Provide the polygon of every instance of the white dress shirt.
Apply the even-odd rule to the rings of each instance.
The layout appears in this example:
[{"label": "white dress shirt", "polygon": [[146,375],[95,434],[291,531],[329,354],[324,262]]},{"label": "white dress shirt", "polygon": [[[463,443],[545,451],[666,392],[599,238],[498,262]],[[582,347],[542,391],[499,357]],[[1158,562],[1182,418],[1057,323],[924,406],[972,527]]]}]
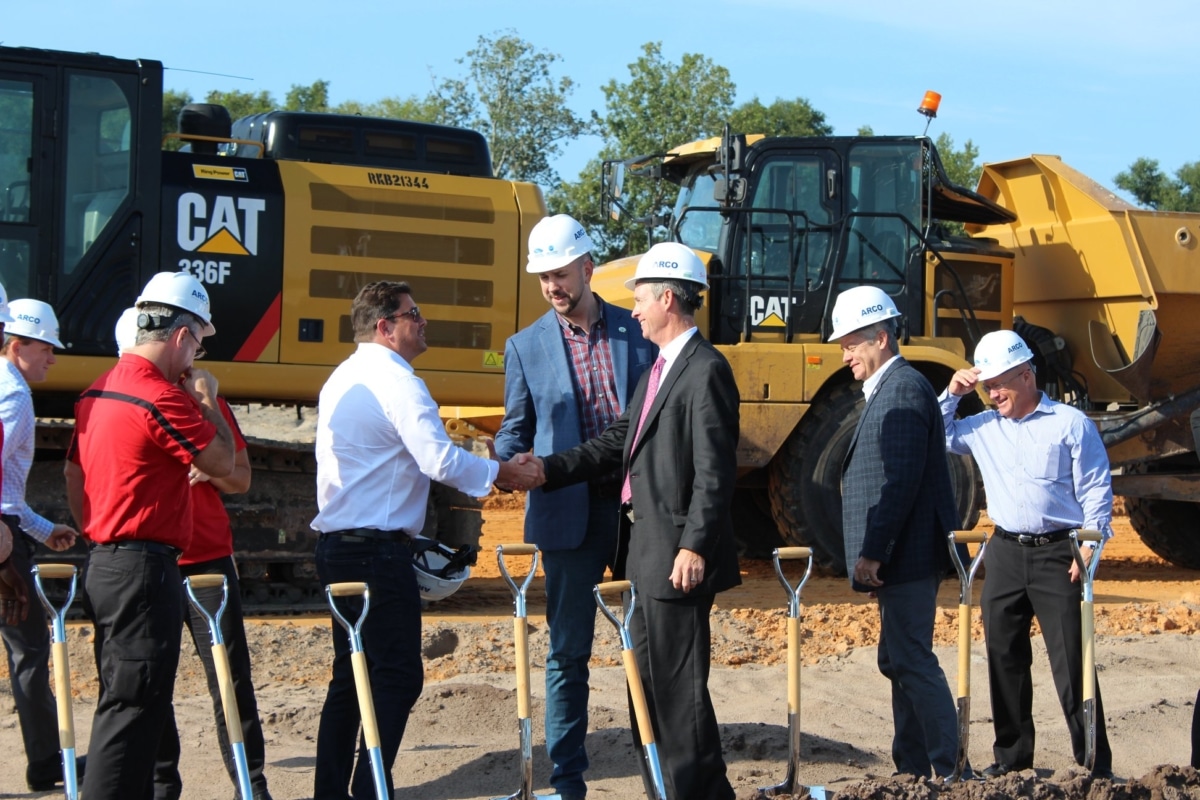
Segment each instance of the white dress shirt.
[{"label": "white dress shirt", "polygon": [[33,511],[25,499],[28,475],[34,459],[36,422],[30,389],[17,367],[6,358],[0,357],[0,419],[4,427],[3,464],[2,513],[19,517],[22,530],[39,542],[45,542],[53,531],[54,523]]},{"label": "white dress shirt", "polygon": [[664,365],[661,371],[659,381],[660,386],[690,338],[698,332],[698,328],[694,326],[679,335],[661,348],[658,354],[664,359]]},{"label": "white dress shirt", "polygon": [[414,536],[424,527],[430,481],[436,480],[477,498],[487,495],[498,472],[498,462],[471,454],[451,441],[439,416],[438,407],[424,383],[402,357],[378,343],[359,343],[357,350],[334,371],[320,392],[316,441],[318,513],[311,526],[322,533],[355,528],[404,531]]}]

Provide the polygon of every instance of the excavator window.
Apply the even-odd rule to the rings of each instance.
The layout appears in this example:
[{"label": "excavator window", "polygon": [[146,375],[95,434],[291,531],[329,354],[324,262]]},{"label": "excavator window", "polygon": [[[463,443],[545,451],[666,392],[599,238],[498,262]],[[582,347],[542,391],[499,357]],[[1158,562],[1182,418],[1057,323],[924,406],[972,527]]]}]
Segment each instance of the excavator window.
[{"label": "excavator window", "polygon": [[88,251],[101,239],[118,209],[129,196],[132,179],[130,132],[132,117],[130,99],[137,87],[122,84],[137,80],[132,76],[99,76],[87,74],[71,74],[69,78],[66,112],[66,154],[64,226],[62,231],[60,277],[64,283],[70,283]]},{"label": "excavator window", "polygon": [[[34,86],[30,81],[0,79],[0,193],[0,224],[25,226],[30,223],[34,189],[32,182],[34,99]],[[0,234],[0,279],[11,297],[23,297],[30,295],[31,246],[29,236],[22,235],[18,238],[15,229],[11,235]]]}]

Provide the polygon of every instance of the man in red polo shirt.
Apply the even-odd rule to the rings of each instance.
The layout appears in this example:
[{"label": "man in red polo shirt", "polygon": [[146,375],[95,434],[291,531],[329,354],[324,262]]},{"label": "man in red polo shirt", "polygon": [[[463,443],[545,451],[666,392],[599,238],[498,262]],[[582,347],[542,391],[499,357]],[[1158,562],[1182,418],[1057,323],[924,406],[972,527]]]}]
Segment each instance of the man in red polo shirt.
[{"label": "man in red polo shirt", "polygon": [[[193,533],[191,541],[178,560],[182,576],[213,574],[225,575],[228,583],[228,601],[221,619],[221,630],[230,662],[230,669],[254,800],[271,800],[264,774],[265,748],[252,679],[250,657],[245,635],[240,586],[233,556],[233,534],[229,517],[221,497],[221,493],[242,494],[250,489],[251,466],[244,438],[228,403],[218,395],[219,408],[233,435],[235,451],[234,471],[224,478],[212,478],[193,466],[190,472],[193,509]],[[236,788],[237,776],[224,716],[217,672],[212,655],[212,638],[206,619],[186,601],[185,621],[204,668],[213,707],[221,754],[227,771]],[[178,734],[172,709],[157,757],[154,776],[154,795],[157,800],[176,800],[182,795],[182,782],[178,769],[180,751]],[[115,331],[119,354],[131,349],[136,345],[138,309],[129,307],[118,320]],[[195,596],[212,612],[220,605],[222,590],[215,589],[194,589]]]},{"label": "man in red polo shirt", "polygon": [[94,646],[100,685],[88,752],[91,756],[82,793],[91,800],[151,798],[155,757],[169,712],[180,648],[183,601],[177,557],[191,541],[193,527],[189,473],[192,465],[213,477],[227,477],[234,469],[234,438],[217,405],[217,382],[210,373],[191,366],[203,337],[214,333],[207,291],[186,273],[160,273],[152,278],[138,299],[138,343],[81,395],[76,407],[76,433],[65,470],[68,500],[78,526],[93,544],[84,572],[84,605],[96,628]]}]

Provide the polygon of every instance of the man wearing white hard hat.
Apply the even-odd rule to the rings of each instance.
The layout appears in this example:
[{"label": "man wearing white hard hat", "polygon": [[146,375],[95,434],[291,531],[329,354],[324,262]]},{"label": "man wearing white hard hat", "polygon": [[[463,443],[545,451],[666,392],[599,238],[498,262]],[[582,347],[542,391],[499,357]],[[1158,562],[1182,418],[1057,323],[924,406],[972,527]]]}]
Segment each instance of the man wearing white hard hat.
[{"label": "man wearing white hard hat", "polygon": [[[677,800],[732,800],[734,793],[726,774],[717,722],[708,690],[710,655],[710,611],[716,594],[740,584],[731,510],[737,464],[736,449],[739,433],[739,395],[729,363],[699,334],[693,318],[708,287],[705,266],[693,251],[680,243],[655,244],[639,261],[634,277],[624,284],[634,290],[634,315],[646,339],[659,346],[659,358],[640,382],[625,412],[602,435],[570,450],[544,458],[548,490],[620,471],[624,478],[621,492],[623,524],[631,526],[625,576],[634,583],[638,598],[630,629],[662,761],[667,796]],[[644,762],[643,779],[651,787]],[[641,745],[634,722],[635,745]]]},{"label": "man wearing white hard hat", "polygon": [[76,403],[76,426],[65,469],[68,501],[77,524],[92,543],[84,573],[85,607],[96,628],[95,654],[101,688],[92,723],[88,767],[81,794],[92,800],[145,797],[152,784],[155,756],[167,724],[179,656],[184,605],[178,557],[191,540],[193,524],[189,475],[192,465],[212,477],[227,477],[234,470],[234,439],[217,405],[217,379],[192,363],[204,351],[200,340],[214,332],[207,290],[187,273],[161,272],[150,279],[137,300],[137,332],[134,346],[121,355],[117,365],[99,377]]},{"label": "man wearing white hard hat", "polygon": [[[0,362],[0,420],[4,427],[2,492],[0,496],[0,518],[14,535],[13,561],[30,597],[36,596],[30,567],[39,542],[58,552],[73,546],[77,533],[71,526],[52,522],[31,509],[25,498],[26,481],[34,459],[36,426],[30,383],[42,382],[55,361],[54,348],[62,348],[57,318],[49,304],[33,299],[17,299],[8,304],[10,320],[6,324]],[[58,737],[58,718],[49,678],[50,632],[41,614],[30,613],[20,625],[7,625],[0,629],[8,654],[10,676],[27,758],[26,779],[30,791],[48,791],[62,780],[63,772]]]},{"label": "man wearing white hard hat", "polygon": [[[240,719],[253,800],[271,800],[264,774],[265,747],[253,684],[249,652],[245,634],[240,582],[233,556],[233,533],[221,493],[242,494],[251,488],[251,466],[244,439],[232,410],[223,397],[217,397],[220,410],[235,439],[235,469],[225,478],[211,478],[193,466],[190,472],[193,520],[193,540],[183,550],[178,563],[183,577],[216,573],[227,578],[228,598],[220,625],[229,661],[229,674]],[[205,617],[188,602],[184,621],[203,666],[213,704],[214,718],[223,762],[232,782],[237,786],[236,771],[220,695],[219,677],[213,657],[210,631]],[[180,755],[179,737],[173,708],[161,741],[154,773],[155,798],[179,798],[183,789],[178,767]],[[136,346],[139,310],[131,306],[120,315],[114,329],[119,354]],[[205,608],[214,608],[221,602],[223,591],[218,588],[192,590]]]},{"label": "man wearing white hard hat", "polygon": [[[984,556],[987,576],[981,596],[994,727],[994,763],[983,772],[990,777],[1031,768],[1034,762],[1030,628],[1035,615],[1041,626],[1060,703],[1068,724],[1076,763],[1084,764],[1086,736],[1082,698],[1083,681],[1079,575],[1068,536],[1072,529],[1093,529],[1111,537],[1112,492],[1108,456],[1096,427],[1081,411],[1046,397],[1037,387],[1032,351],[1017,333],[1005,330],[984,335],[975,349],[975,367],[957,371],[940,399],[948,451],[973,455],[983,476],[989,515],[995,524],[995,535]],[[1093,775],[1112,776],[1112,758],[1098,686],[1096,748]],[[959,399],[981,387],[997,407],[963,419],[954,419]],[[1090,560],[1094,545],[1084,544],[1082,553]]]},{"label": "man wearing white hard hat", "polygon": [[953,773],[958,743],[955,705],[944,674],[932,649],[937,590],[950,565],[945,537],[958,523],[937,402],[929,381],[899,355],[898,324],[900,313],[891,297],[875,286],[859,286],[840,293],[835,302],[830,340],[841,345],[843,361],[862,384],[866,402],[843,464],[842,493],[846,562],[854,590],[873,593],[878,600],[880,617],[878,667],[891,682],[894,735],[891,754],[899,773],[943,777]]},{"label": "man wearing white hard hat", "polygon": [[[29,595],[23,576],[19,574],[11,558],[13,547],[13,533],[4,523],[0,521],[0,624],[16,625],[25,620],[28,614]],[[6,324],[13,321],[9,313],[6,289],[0,284],[0,334]],[[3,443],[3,427],[0,425],[0,447]]]},{"label": "man wearing white hard hat", "polygon": [[[644,336],[628,310],[605,302],[591,290],[594,245],[582,226],[572,217],[562,214],[542,219],[529,234],[527,272],[536,274],[550,311],[508,340],[505,353],[505,418],[495,440],[497,455],[505,460],[527,452],[552,452],[569,448],[599,435],[624,412],[643,373],[650,367],[658,351]],[[588,725],[589,669],[596,615],[592,587],[603,580],[605,569],[616,566],[619,502],[622,475],[616,472],[548,494],[537,488],[526,495],[525,541],[538,545],[546,577],[547,615],[550,637],[546,666],[545,732],[547,752],[552,763],[551,784],[562,800],[582,800],[586,793],[584,773],[588,765],[585,740]]]}]

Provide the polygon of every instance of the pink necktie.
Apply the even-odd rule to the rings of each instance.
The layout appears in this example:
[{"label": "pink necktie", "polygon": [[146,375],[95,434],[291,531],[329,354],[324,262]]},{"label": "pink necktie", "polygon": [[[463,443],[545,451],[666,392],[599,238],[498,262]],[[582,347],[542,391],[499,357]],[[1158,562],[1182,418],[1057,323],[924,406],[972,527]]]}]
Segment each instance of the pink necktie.
[{"label": "pink necktie", "polygon": [[[663,369],[665,365],[665,358],[660,355],[654,364],[649,377],[647,389],[633,443],[634,447],[639,440],[642,429],[649,411],[656,397]],[[621,504],[628,504],[632,496],[629,473],[627,471],[621,491]]]}]

